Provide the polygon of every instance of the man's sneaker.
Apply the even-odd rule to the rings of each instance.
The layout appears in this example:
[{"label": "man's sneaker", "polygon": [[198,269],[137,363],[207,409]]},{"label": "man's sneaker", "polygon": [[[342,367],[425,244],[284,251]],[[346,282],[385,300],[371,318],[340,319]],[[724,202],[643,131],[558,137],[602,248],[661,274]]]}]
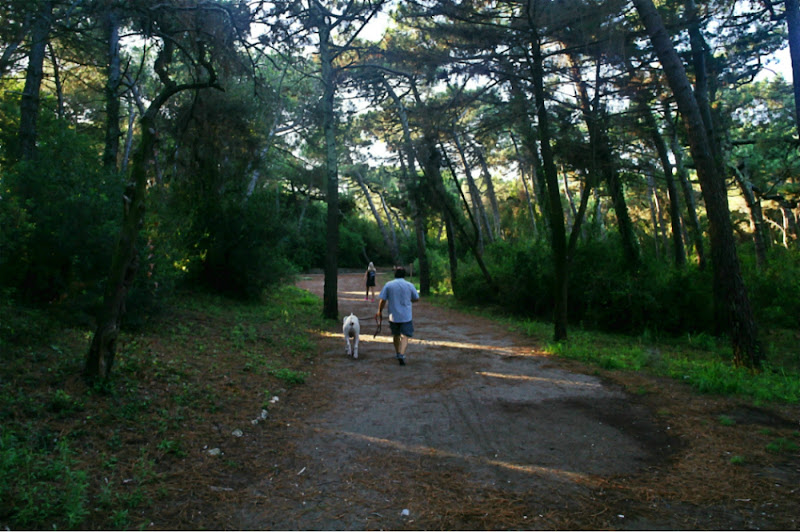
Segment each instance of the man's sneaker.
[{"label": "man's sneaker", "polygon": [[399,365],[403,366],[407,364],[405,364],[405,359],[403,358],[398,358]]}]

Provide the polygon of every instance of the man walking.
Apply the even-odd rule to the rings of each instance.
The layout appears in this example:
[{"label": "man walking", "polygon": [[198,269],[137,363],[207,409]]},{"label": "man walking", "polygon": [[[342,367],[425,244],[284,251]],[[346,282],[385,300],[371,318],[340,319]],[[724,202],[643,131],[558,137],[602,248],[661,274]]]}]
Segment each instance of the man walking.
[{"label": "man walking", "polygon": [[405,353],[409,339],[413,337],[412,303],[419,301],[419,295],[414,285],[405,280],[406,271],[401,265],[395,269],[395,279],[385,284],[379,295],[380,301],[376,318],[381,319],[383,308],[388,304],[390,326],[397,358],[400,365],[405,365]]}]

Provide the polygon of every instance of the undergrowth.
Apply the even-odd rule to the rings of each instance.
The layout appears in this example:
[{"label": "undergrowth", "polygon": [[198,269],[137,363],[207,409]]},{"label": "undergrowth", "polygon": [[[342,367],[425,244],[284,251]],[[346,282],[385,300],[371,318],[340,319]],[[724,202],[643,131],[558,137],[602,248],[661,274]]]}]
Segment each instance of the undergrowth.
[{"label": "undergrowth", "polygon": [[0,529],[126,529],[150,526],[154,506],[181,490],[168,482],[189,461],[207,460],[203,442],[211,443],[218,427],[239,424],[246,430],[255,430],[251,420],[272,406],[270,399],[306,382],[317,349],[310,336],[323,327],[319,298],[291,286],[277,290],[266,303],[241,302],[207,294],[182,295],[154,321],[120,336],[111,380],[89,387],[80,377],[92,330],[65,328],[45,312],[0,305]]},{"label": "undergrowth", "polygon": [[[512,329],[544,342],[542,348],[544,353],[580,361],[611,370],[638,371],[657,376],[666,376],[686,382],[700,393],[745,397],[756,403],[782,402],[787,403],[800,403],[800,356],[796,349],[796,340],[792,334],[775,335],[767,350],[767,360],[761,371],[755,372],[734,366],[731,346],[725,340],[703,333],[676,338],[656,338],[647,332],[637,337],[571,328],[568,332],[568,341],[552,342],[553,324],[511,317],[497,318],[496,309],[460,305],[453,297],[436,296],[430,299],[437,303],[502,321]],[[782,337],[786,342],[776,341]]]}]

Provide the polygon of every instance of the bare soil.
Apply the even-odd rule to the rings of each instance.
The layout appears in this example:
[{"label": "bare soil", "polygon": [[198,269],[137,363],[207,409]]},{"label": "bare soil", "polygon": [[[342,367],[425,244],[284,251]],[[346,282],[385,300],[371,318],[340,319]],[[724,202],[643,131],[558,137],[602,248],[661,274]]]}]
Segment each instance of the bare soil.
[{"label": "bare soil", "polygon": [[[320,355],[306,384],[296,388],[271,412],[267,439],[256,432],[243,438],[239,454],[253,466],[232,478],[207,480],[215,491],[231,495],[206,508],[204,523],[236,529],[342,530],[415,529],[797,529],[800,518],[800,458],[796,452],[770,453],[766,445],[780,437],[797,443],[800,414],[797,405],[758,408],[738,400],[697,395],[678,381],[603,370],[545,356],[534,339],[509,332],[497,323],[419,302],[414,307],[415,336],[408,349],[406,367],[397,365],[387,324],[375,338],[377,301],[364,301],[363,273],[339,276],[339,306],[342,317],[352,312],[362,319],[359,359],[347,357],[341,327],[333,327],[319,339]],[[307,275],[297,284],[321,296],[323,275]]]}]

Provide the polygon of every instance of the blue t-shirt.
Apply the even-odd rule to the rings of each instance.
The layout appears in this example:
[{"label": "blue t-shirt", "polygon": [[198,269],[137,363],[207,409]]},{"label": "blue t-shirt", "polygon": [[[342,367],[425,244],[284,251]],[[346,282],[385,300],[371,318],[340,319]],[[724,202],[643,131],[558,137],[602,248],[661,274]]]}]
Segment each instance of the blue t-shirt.
[{"label": "blue t-shirt", "polygon": [[385,284],[382,289],[379,298],[387,301],[389,312],[389,321],[396,323],[403,323],[412,321],[412,301],[419,300],[419,295],[414,285],[402,278],[397,278]]}]

